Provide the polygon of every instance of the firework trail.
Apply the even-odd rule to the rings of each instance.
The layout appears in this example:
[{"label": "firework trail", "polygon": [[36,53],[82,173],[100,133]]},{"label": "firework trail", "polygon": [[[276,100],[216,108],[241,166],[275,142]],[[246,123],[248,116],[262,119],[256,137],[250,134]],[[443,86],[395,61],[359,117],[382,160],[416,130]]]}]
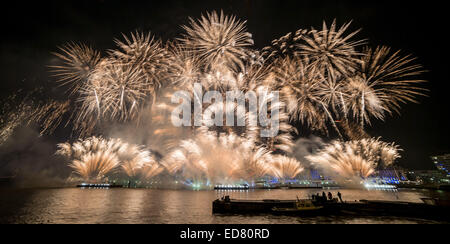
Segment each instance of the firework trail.
[{"label": "firework trail", "polygon": [[221,180],[227,181],[231,177],[230,172],[235,169],[235,163],[240,160],[238,151],[249,151],[253,144],[252,142],[244,141],[236,135],[232,135],[219,137],[213,132],[201,132],[199,131],[194,139],[182,141],[179,148],[172,153],[164,160],[164,164],[171,174],[181,173],[186,179],[191,179],[197,181],[219,182]]},{"label": "firework trail", "polygon": [[23,121],[27,121],[26,120],[31,109],[31,108],[25,104],[21,104],[13,110],[6,108],[7,104],[5,104],[5,105],[2,109],[2,115],[0,119],[0,145],[1,145],[7,141],[14,132],[15,129],[22,125]]},{"label": "firework trail", "polygon": [[139,33],[131,33],[131,38],[124,36],[125,42],[116,40],[119,49],[109,51],[109,57],[102,58],[98,52],[83,44],[69,44],[60,49],[61,53],[54,53],[63,63],[58,66],[51,66],[62,85],[71,84],[71,95],[76,96],[76,101],[74,111],[78,111],[72,117],[75,121],[74,128],[82,135],[89,135],[97,128],[102,120],[118,122],[125,122],[137,120],[141,109],[155,99],[157,91],[163,87],[162,81],[166,78],[172,57],[161,41],[157,41],[149,34]]},{"label": "firework trail", "polygon": [[380,91],[375,90],[360,77],[355,77],[350,79],[346,85],[347,93],[346,99],[346,103],[352,114],[354,118],[360,121],[361,128],[364,128],[365,124],[370,124],[370,118],[373,117],[380,120],[384,120],[385,116],[386,108],[383,103],[382,99],[383,95]]},{"label": "firework trail", "polygon": [[306,157],[313,165],[327,174],[333,177],[334,180],[344,184],[350,182],[358,184],[361,180],[370,177],[378,168],[385,168],[393,164],[397,159],[401,157],[399,153],[400,149],[394,143],[390,144],[383,142],[378,139],[370,138],[372,139],[364,139],[356,141],[344,142],[337,141],[330,144],[316,154]]},{"label": "firework trail", "polygon": [[[198,66],[190,65],[193,56],[186,55],[186,51],[178,46],[176,46],[177,60],[187,60],[186,65],[179,65],[181,72],[173,75],[179,82],[176,89],[174,86],[165,98],[170,98],[174,92],[180,91],[189,91],[190,99],[193,103],[203,103],[202,109],[203,115],[207,111],[213,111],[216,115],[219,114],[223,120],[221,121],[222,126],[209,126],[210,130],[218,132],[218,134],[225,133],[233,133],[240,136],[252,137],[262,146],[268,146],[271,151],[281,150],[282,151],[289,151],[292,145],[292,133],[296,131],[289,123],[289,115],[285,114],[284,103],[274,100],[273,96],[268,95],[271,91],[266,85],[271,76],[271,67],[251,65],[245,67],[245,73],[235,73],[224,67],[216,66],[216,73],[206,73],[200,72]],[[245,105],[250,103],[249,96],[245,98],[245,104],[240,104],[237,100],[231,101],[216,102],[212,105],[208,106],[199,98],[195,96],[194,89],[194,83],[200,83],[203,92],[214,91],[220,91],[225,98],[230,91],[245,94],[251,92],[259,96],[260,104],[271,104],[267,109],[269,114],[275,110],[279,111],[280,133],[272,138],[260,138],[261,131],[269,128],[258,126],[252,122],[256,116],[257,111],[261,111],[264,108],[259,107],[256,112],[251,110]],[[158,104],[157,107],[165,108],[169,114],[176,108],[167,101]],[[217,117],[207,117],[202,117],[201,125],[214,125]],[[226,118],[234,117],[234,124],[229,127]],[[235,121],[239,121],[240,117],[244,117],[245,125],[237,125]],[[195,119],[193,113],[191,120]]]},{"label": "firework trail", "polygon": [[273,172],[272,164],[271,166],[270,164],[272,156],[269,151],[262,147],[255,147],[250,154],[246,155],[242,155],[243,157],[242,161],[240,161],[240,165],[231,173],[235,178],[239,178],[251,182],[261,178],[265,176],[271,175]]},{"label": "firework trail", "polygon": [[0,112],[0,145],[7,141],[8,139],[19,126],[33,126],[37,125],[40,126],[40,134],[43,135],[49,133],[53,133],[56,128],[62,123],[62,115],[66,114],[70,110],[69,101],[63,101],[63,102],[51,100],[36,102],[35,97],[39,96],[42,91],[41,89],[37,89],[27,94],[23,94],[23,91],[19,91],[2,102],[3,106]]}]

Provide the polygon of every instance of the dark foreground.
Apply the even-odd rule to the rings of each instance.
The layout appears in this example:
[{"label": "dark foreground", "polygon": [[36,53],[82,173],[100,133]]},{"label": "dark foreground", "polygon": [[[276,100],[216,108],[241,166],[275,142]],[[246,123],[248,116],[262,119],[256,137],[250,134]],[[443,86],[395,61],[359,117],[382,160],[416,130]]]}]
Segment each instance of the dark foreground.
[{"label": "dark foreground", "polygon": [[375,217],[392,216],[408,218],[416,218],[446,222],[450,222],[450,206],[448,201],[440,201],[436,199],[424,198],[422,203],[394,201],[368,200],[363,200],[352,202],[341,201],[337,199],[332,200],[322,199],[273,200],[239,200],[231,199],[227,196],[213,202],[212,206],[214,214],[268,214],[289,216],[306,217],[333,216],[338,217]]},{"label": "dark foreground", "polygon": [[[318,191],[313,189],[293,190],[233,191],[229,192],[211,191],[185,191],[130,189],[91,190],[75,189],[34,189],[24,190],[0,189],[0,223],[22,223],[37,224],[41,223],[58,224],[100,223],[105,224],[234,224],[314,224],[319,223],[345,224],[428,223],[447,223],[446,221],[404,216],[353,216],[349,215],[297,216],[274,215],[265,213],[249,215],[244,214],[222,215],[213,214],[211,202],[228,194],[235,199],[285,199],[305,198]],[[449,193],[445,192],[421,190],[404,190],[387,192],[359,190],[341,190],[344,200],[350,202],[361,199],[391,201],[401,201],[421,203],[421,198],[437,197],[450,199]]]}]

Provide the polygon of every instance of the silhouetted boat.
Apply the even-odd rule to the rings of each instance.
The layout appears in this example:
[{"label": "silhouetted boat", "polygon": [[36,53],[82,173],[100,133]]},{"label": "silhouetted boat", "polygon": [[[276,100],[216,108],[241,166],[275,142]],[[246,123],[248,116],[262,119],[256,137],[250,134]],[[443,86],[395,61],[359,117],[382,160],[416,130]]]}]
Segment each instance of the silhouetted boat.
[{"label": "silhouetted boat", "polygon": [[[316,200],[305,199],[301,200],[234,200],[227,196],[213,202],[213,214],[272,214],[295,215],[309,214],[315,216],[335,216],[342,215],[355,217],[366,216],[391,216],[450,221],[450,207],[447,205],[440,205],[424,199],[424,203],[399,202],[381,201],[374,201],[362,200],[355,202],[348,202],[343,203],[336,200],[328,201],[322,199]],[[306,203],[311,202],[313,206],[308,206],[298,207],[298,202]]]},{"label": "silhouetted boat", "polygon": [[270,199],[262,200],[255,200],[257,201],[249,200],[237,200],[231,199],[228,195],[223,198],[217,200],[213,202],[213,213],[218,214],[243,214],[262,213],[266,213],[271,212],[273,208],[277,207],[278,208],[292,208],[296,201],[287,200],[268,200]]},{"label": "silhouetted boat", "polygon": [[311,215],[311,214],[315,215],[319,214],[316,212],[323,211],[325,207],[314,203],[314,201],[310,200],[297,200],[294,207],[286,208],[273,207],[272,211],[274,214],[291,215]]}]

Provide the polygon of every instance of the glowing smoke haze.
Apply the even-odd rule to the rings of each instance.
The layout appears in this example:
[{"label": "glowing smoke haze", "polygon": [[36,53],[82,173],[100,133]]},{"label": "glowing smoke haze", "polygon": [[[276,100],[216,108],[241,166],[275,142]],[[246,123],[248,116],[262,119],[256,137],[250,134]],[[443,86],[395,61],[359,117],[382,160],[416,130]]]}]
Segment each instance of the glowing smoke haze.
[{"label": "glowing smoke haze", "polygon": [[[416,85],[425,81],[414,78],[423,73],[422,66],[414,64],[415,58],[391,51],[388,47],[360,48],[366,42],[355,38],[359,31],[348,33],[350,22],[339,28],[335,20],[330,26],[324,23],[322,29],[300,30],[273,41],[271,45],[259,51],[254,49],[252,35],[246,31],[245,22],[223,13],[212,12],[205,15],[199,20],[190,19],[184,34],[173,42],[164,43],[151,34],[136,32],[115,40],[118,49],[108,51],[106,57],[88,45],[72,43],[62,46],[56,55],[62,62],[51,67],[59,83],[68,88],[67,101],[52,100],[33,104],[27,100],[14,112],[2,112],[0,144],[8,139],[13,130],[29,117],[40,124],[43,134],[52,132],[60,126],[69,125],[79,138],[79,142],[60,144],[58,154],[65,156],[74,173],[85,180],[101,181],[111,174],[121,172],[129,178],[150,179],[164,172],[188,180],[216,183],[228,183],[238,181],[252,181],[266,176],[282,179],[293,179],[312,164],[326,174],[335,177],[337,181],[370,177],[377,168],[391,166],[399,156],[397,146],[372,139],[354,137],[366,137],[364,131],[374,119],[385,120],[387,115],[399,112],[402,104],[416,101],[416,97],[423,95],[423,89]],[[245,124],[240,126],[203,127],[206,121],[202,118],[202,124],[176,128],[170,122],[170,113],[180,104],[173,104],[171,99],[176,92],[185,92],[194,104],[199,101],[194,84],[199,84],[204,92],[217,91],[224,95],[229,91],[251,92],[276,91],[280,93],[280,102],[275,102],[269,97],[262,98],[269,106],[267,111],[279,110],[279,134],[270,138],[261,137],[260,132],[268,127],[249,123],[252,109],[237,103],[232,106],[220,104],[214,109],[204,105],[201,112],[213,110],[226,114],[236,114],[245,118]],[[325,137],[334,133],[341,139],[328,145],[322,144],[307,154],[294,141],[297,131],[292,122],[298,123],[301,128]],[[121,139],[102,139],[94,135],[103,135]],[[193,110],[190,117],[195,118],[196,114]]]}]

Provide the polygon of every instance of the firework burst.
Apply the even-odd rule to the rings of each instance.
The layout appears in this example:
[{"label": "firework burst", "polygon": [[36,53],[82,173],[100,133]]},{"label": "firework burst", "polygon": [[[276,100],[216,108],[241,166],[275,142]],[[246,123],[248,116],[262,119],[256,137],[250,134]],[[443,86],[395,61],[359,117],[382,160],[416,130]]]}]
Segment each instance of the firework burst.
[{"label": "firework burst", "polygon": [[82,177],[84,180],[96,182],[101,182],[107,174],[116,169],[119,165],[119,161],[115,155],[108,152],[99,152],[95,153],[89,153],[81,156],[81,158],[73,160],[68,166],[73,169],[75,173]]},{"label": "firework burst", "polygon": [[323,113],[324,109],[326,108],[322,102],[320,91],[320,80],[312,65],[310,65],[307,60],[302,60],[298,58],[286,58],[274,67],[275,80],[274,89],[281,91],[281,96],[286,104],[288,113],[290,114],[292,120],[301,122],[305,125],[310,126],[314,129],[319,130],[325,130],[326,126],[325,121],[327,117]]},{"label": "firework burst", "polygon": [[[62,122],[63,116],[70,112],[74,130],[84,137],[104,133],[114,126],[130,126],[129,131],[139,132],[145,148],[129,144],[117,139],[105,139],[93,137],[70,144],[60,144],[58,153],[68,158],[75,173],[84,179],[99,181],[111,174],[120,173],[129,178],[149,179],[160,174],[165,170],[174,175],[187,179],[223,183],[239,180],[251,180],[266,176],[284,179],[296,178],[303,170],[303,163],[275,153],[292,154],[294,128],[289,122],[299,122],[313,132],[328,133],[331,125],[343,140],[337,121],[341,122],[342,127],[350,138],[361,138],[366,125],[370,125],[372,119],[384,120],[387,114],[399,112],[402,103],[415,102],[424,91],[417,85],[424,81],[415,78],[423,73],[422,66],[414,64],[415,59],[410,56],[402,56],[386,47],[358,50],[364,41],[354,40],[359,31],[348,33],[350,22],[339,28],[334,20],[330,27],[324,22],[322,30],[301,29],[273,41],[271,45],[260,51],[251,49],[253,45],[252,35],[246,29],[246,22],[220,12],[210,12],[198,20],[190,19],[188,26],[183,26],[185,33],[177,42],[164,43],[149,33],[136,32],[115,41],[118,49],[108,51],[107,56],[102,58],[99,52],[86,45],[72,43],[60,48],[60,53],[56,55],[62,63],[51,67],[60,84],[70,86],[70,96],[61,102],[49,99],[42,103],[33,103],[28,99],[5,114],[9,119],[1,121],[0,144],[24,121],[34,121],[42,124],[42,133],[52,133]],[[201,100],[194,92],[195,83],[201,84],[203,92],[216,91],[223,95],[230,91],[258,94],[257,112],[264,110],[269,114],[273,111],[279,110],[279,132],[274,138],[261,138],[261,131],[271,129],[267,126],[250,123],[256,115],[249,107],[236,103],[217,103],[211,107],[203,106],[201,113],[215,111],[214,118],[202,117],[204,124],[214,124],[217,114],[232,115],[236,122],[240,116],[245,118],[245,126],[232,126],[223,121],[223,126],[174,128],[168,121],[175,106],[170,100],[175,92],[187,91],[190,99],[196,103]],[[374,139],[362,139],[348,142],[336,141],[308,158],[316,167],[344,181],[351,178],[367,178],[379,167],[390,166],[399,156],[397,146]],[[163,160],[160,165],[146,147],[162,154]],[[269,95],[269,91],[279,91],[280,101]],[[262,108],[262,104],[269,104],[268,108]]]},{"label": "firework burst", "polygon": [[162,82],[166,77],[171,65],[172,61],[174,61],[170,53],[160,40],[156,40],[150,33],[146,34],[137,32],[131,34],[131,37],[123,36],[124,42],[116,39],[116,43],[119,48],[118,50],[111,50],[110,55],[116,59],[120,60],[120,62],[137,69],[145,75],[145,79],[144,81],[148,87],[149,92],[154,96],[158,89],[159,89],[163,86]]},{"label": "firework burst", "polygon": [[324,22],[322,31],[318,31],[314,29],[307,35],[303,36],[305,44],[300,44],[300,54],[309,58],[315,70],[319,70],[323,74],[329,75],[335,77],[338,75],[348,76],[355,70],[356,66],[360,60],[358,59],[361,55],[355,48],[364,44],[364,41],[359,40],[355,41],[350,40],[359,32],[359,30],[346,35],[346,32],[350,26],[351,22],[343,25],[341,28],[337,29],[336,20],[334,20],[330,27]]},{"label": "firework burst", "polygon": [[193,84],[200,81],[201,69],[200,58],[196,55],[194,51],[188,48],[184,45],[179,43],[170,43],[168,48],[171,54],[173,61],[171,64],[171,71],[168,75],[171,79],[174,86],[185,88],[192,88]]},{"label": "firework burst", "polygon": [[110,174],[119,171],[119,167],[129,178],[136,178],[141,177],[146,178],[155,176],[162,172],[151,153],[142,147],[126,143],[119,139],[112,139],[106,140],[102,138],[92,137],[85,140],[80,140],[72,144],[68,143],[59,144],[57,154],[65,157],[70,160],[69,166],[80,176],[85,180],[90,181],[100,181]]},{"label": "firework burst", "polygon": [[291,58],[299,56],[301,51],[300,47],[300,43],[304,40],[304,36],[308,34],[309,30],[299,29],[295,33],[291,32],[280,38],[272,41],[271,45],[266,47],[262,49],[262,56],[266,62],[271,63],[279,59],[282,59],[287,57],[291,57]]},{"label": "firework burst", "polygon": [[216,133],[201,129],[194,139],[181,142],[180,148],[171,153],[165,160],[165,165],[169,172],[173,174],[180,173],[187,179],[206,182],[217,183],[230,183],[239,179],[249,180],[264,176],[271,171],[269,163],[270,155],[264,148],[259,148],[255,147],[254,142],[246,138],[231,134],[227,135],[223,134],[218,137]]},{"label": "firework burst", "polygon": [[60,53],[54,53],[54,55],[60,59],[63,63],[60,65],[50,66],[61,84],[64,85],[69,85],[71,90],[72,94],[77,92],[88,80],[90,75],[97,67],[101,62],[101,57],[100,52],[96,51],[92,48],[84,44],[69,43],[64,46],[60,48]]},{"label": "firework burst", "polygon": [[379,119],[383,117],[383,112],[391,113],[394,111],[400,113],[400,105],[409,102],[417,103],[416,97],[423,95],[425,90],[417,85],[426,81],[414,78],[424,73],[422,66],[414,63],[416,59],[409,56],[401,56],[399,51],[393,53],[389,47],[379,47],[374,50],[370,48],[366,48],[363,56],[356,72],[349,80],[347,85],[349,97],[348,103],[352,108],[354,117],[358,118],[364,128],[365,123],[370,123],[369,115]]},{"label": "firework burst", "polygon": [[217,90],[225,94],[228,91],[255,91],[262,87],[280,92],[291,121],[300,122],[313,131],[328,132],[328,125],[332,126],[340,137],[343,138],[336,121],[341,121],[346,129],[350,127],[352,116],[363,128],[373,118],[384,120],[386,113],[399,112],[401,103],[416,102],[416,96],[421,95],[423,90],[414,85],[423,81],[412,78],[422,73],[421,66],[412,64],[414,59],[409,56],[401,57],[398,52],[391,54],[389,48],[382,47],[375,50],[367,49],[361,52],[356,49],[365,42],[353,39],[359,31],[348,33],[350,22],[339,28],[334,20],[330,27],[324,22],[322,30],[311,30],[301,29],[273,41],[271,46],[259,51],[249,49],[253,44],[252,35],[246,32],[245,22],[223,13],[211,12],[203,16],[198,20],[190,19],[189,25],[183,27],[187,33],[177,42],[163,43],[150,34],[139,32],[123,37],[124,41],[116,40],[118,50],[109,50],[109,56],[102,59],[99,53],[86,45],[70,44],[63,48],[58,56],[65,65],[54,67],[56,74],[64,82],[76,85],[77,97],[75,123],[74,127],[82,135],[88,135],[110,122],[125,122],[138,121],[147,108],[158,102],[162,92],[184,90],[193,91],[194,83],[200,83],[205,91]]},{"label": "firework burst", "polygon": [[342,183],[346,183],[347,181],[351,181],[355,183],[359,183],[363,179],[367,178],[373,174],[377,168],[385,168],[393,164],[400,156],[399,152],[400,150],[398,146],[380,141],[381,140],[372,138],[370,139],[364,139],[356,141],[344,142],[337,141],[330,144],[314,155],[306,157],[308,160],[312,162],[312,164]]},{"label": "firework burst", "polygon": [[145,81],[145,75],[140,68],[122,62],[111,61],[100,70],[95,71],[88,85],[82,90],[82,96],[80,100],[83,104],[84,109],[81,111],[98,114],[100,118],[106,118],[112,121],[132,121],[137,118],[141,107],[144,106],[149,94],[149,88]]},{"label": "firework burst", "polygon": [[246,32],[245,22],[238,21],[235,16],[227,16],[222,12],[219,14],[215,11],[201,17],[202,18],[197,21],[190,19],[190,26],[183,26],[186,32],[185,36],[181,40],[185,45],[195,51],[202,60],[206,68],[210,69],[219,65],[225,65],[235,70],[243,69],[244,65],[243,59],[248,53],[247,48],[255,43],[254,42],[250,33]]},{"label": "firework burst", "polygon": [[145,150],[141,147],[134,145],[127,145],[127,151],[125,155],[121,155],[122,161],[121,165],[122,169],[127,175],[129,177],[133,179],[141,177],[147,178],[146,177],[148,171],[143,169],[151,168],[157,164],[155,160],[149,151]]},{"label": "firework burst", "polygon": [[278,156],[274,156],[271,160],[272,170],[271,175],[276,178],[284,180],[288,180],[293,179],[298,176],[298,175],[304,171],[304,168],[300,162],[293,158],[288,157],[279,155]]}]

